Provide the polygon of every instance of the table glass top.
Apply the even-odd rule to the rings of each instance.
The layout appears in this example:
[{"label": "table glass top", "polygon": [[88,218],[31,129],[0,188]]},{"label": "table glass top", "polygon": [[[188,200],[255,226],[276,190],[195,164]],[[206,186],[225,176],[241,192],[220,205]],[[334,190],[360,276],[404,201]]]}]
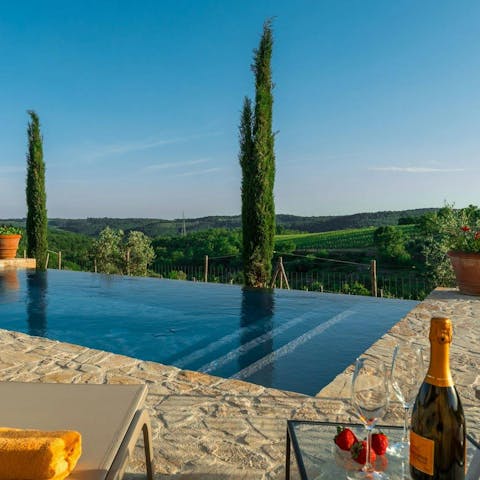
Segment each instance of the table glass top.
[{"label": "table glass top", "polygon": [[[350,458],[350,453],[341,451],[333,441],[337,431],[337,423],[313,422],[305,422],[289,421],[293,445],[296,441],[306,472],[306,478],[310,480],[316,480],[338,478],[346,478],[349,470],[359,469],[360,465]],[[404,478],[410,478],[409,471],[408,458],[396,457],[387,451],[386,455],[377,458],[376,469],[388,472],[390,480],[400,480]],[[400,441],[402,436],[402,428],[381,426],[381,431],[387,435],[390,444]],[[359,439],[366,437],[365,429],[360,425],[348,425]],[[469,464],[476,448],[472,443],[467,442],[467,464]],[[295,455],[294,448],[291,455]]]}]

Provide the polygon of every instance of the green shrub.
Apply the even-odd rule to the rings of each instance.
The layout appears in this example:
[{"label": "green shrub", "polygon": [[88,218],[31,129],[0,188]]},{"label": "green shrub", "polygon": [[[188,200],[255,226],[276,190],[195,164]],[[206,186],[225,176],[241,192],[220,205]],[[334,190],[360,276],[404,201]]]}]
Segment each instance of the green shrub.
[{"label": "green shrub", "polygon": [[170,279],[179,280],[186,280],[187,278],[187,274],[181,270],[173,270],[168,274],[168,278]]},{"label": "green shrub", "polygon": [[0,235],[23,235],[23,230],[19,228],[12,225],[0,225]]},{"label": "green shrub", "polygon": [[315,282],[312,282],[308,290],[315,291],[323,292],[324,287],[322,283],[317,281],[313,281]]},{"label": "green shrub", "polygon": [[370,292],[364,285],[357,281],[356,281],[352,284],[344,283],[341,289],[341,292],[345,294],[358,295],[362,295],[366,296],[370,295]]}]

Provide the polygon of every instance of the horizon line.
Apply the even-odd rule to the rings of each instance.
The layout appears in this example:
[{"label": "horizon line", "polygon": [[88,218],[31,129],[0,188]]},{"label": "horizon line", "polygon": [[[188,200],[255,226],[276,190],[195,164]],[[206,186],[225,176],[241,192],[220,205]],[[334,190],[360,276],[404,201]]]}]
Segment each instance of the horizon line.
[{"label": "horizon line", "polygon": [[[106,216],[65,217],[56,216],[48,217],[48,221],[55,220],[77,220],[102,219],[125,220],[135,219],[142,220],[169,221],[179,221],[196,220],[204,218],[217,217],[225,217],[230,218],[241,217],[241,213],[224,215],[220,214],[212,214],[195,217],[184,217],[168,218],[152,217],[130,216],[126,217]],[[418,207],[416,208],[410,208],[395,210],[386,210],[364,211],[354,213],[338,214],[309,215],[305,215],[290,213],[284,213],[276,212],[274,216],[281,216],[279,215],[307,218],[341,217],[345,217],[359,215],[377,213],[392,212],[394,213],[421,210],[437,210],[443,207]],[[7,217],[5,218],[0,218],[0,222],[7,221],[11,221],[26,220],[26,217]]]}]

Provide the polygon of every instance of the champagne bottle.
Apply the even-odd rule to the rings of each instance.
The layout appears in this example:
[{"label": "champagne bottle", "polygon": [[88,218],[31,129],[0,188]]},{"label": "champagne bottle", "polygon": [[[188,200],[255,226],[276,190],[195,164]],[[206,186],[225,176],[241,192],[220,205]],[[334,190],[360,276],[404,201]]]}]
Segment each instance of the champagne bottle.
[{"label": "champagne bottle", "polygon": [[431,319],[429,339],[430,343],[430,366],[415,401],[412,414],[410,440],[410,472],[413,480],[464,480],[465,474],[466,428],[463,408],[459,396],[452,379],[449,363],[449,351],[452,338],[452,325],[450,319],[437,317]]}]

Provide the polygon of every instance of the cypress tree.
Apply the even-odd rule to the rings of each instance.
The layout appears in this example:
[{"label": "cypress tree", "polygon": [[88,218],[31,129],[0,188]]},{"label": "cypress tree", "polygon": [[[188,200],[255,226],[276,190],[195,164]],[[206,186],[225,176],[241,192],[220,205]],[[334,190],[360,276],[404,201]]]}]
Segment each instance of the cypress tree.
[{"label": "cypress tree", "polygon": [[255,186],[254,181],[256,172],[253,160],[253,141],[252,126],[253,116],[251,101],[248,97],[245,97],[242,111],[240,129],[240,153],[239,158],[242,171],[242,184],[241,189],[242,211],[242,227],[243,231],[242,240],[243,244],[242,253],[244,269],[244,277],[246,285],[251,285],[255,283],[255,278],[250,259],[251,259],[255,250],[254,237],[255,223],[254,219],[255,209]]},{"label": "cypress tree", "polygon": [[27,209],[26,232],[27,230],[27,251],[28,257],[36,259],[36,264],[37,270],[45,270],[48,246],[47,239],[47,217],[46,202],[45,179],[45,165],[43,159],[43,151],[42,140],[38,115],[33,111],[27,111],[30,116],[30,121],[28,125],[28,142],[27,165],[26,193]]},{"label": "cypress tree", "polygon": [[243,241],[244,281],[247,286],[266,287],[270,279],[274,246],[275,222],[275,210],[273,192],[275,173],[274,138],[272,130],[273,87],[271,69],[271,62],[273,39],[271,21],[267,21],[264,25],[263,32],[258,49],[254,50],[254,59],[252,70],[255,76],[255,108],[252,116],[251,101],[245,98],[240,127],[240,162],[242,169],[242,219]]}]

